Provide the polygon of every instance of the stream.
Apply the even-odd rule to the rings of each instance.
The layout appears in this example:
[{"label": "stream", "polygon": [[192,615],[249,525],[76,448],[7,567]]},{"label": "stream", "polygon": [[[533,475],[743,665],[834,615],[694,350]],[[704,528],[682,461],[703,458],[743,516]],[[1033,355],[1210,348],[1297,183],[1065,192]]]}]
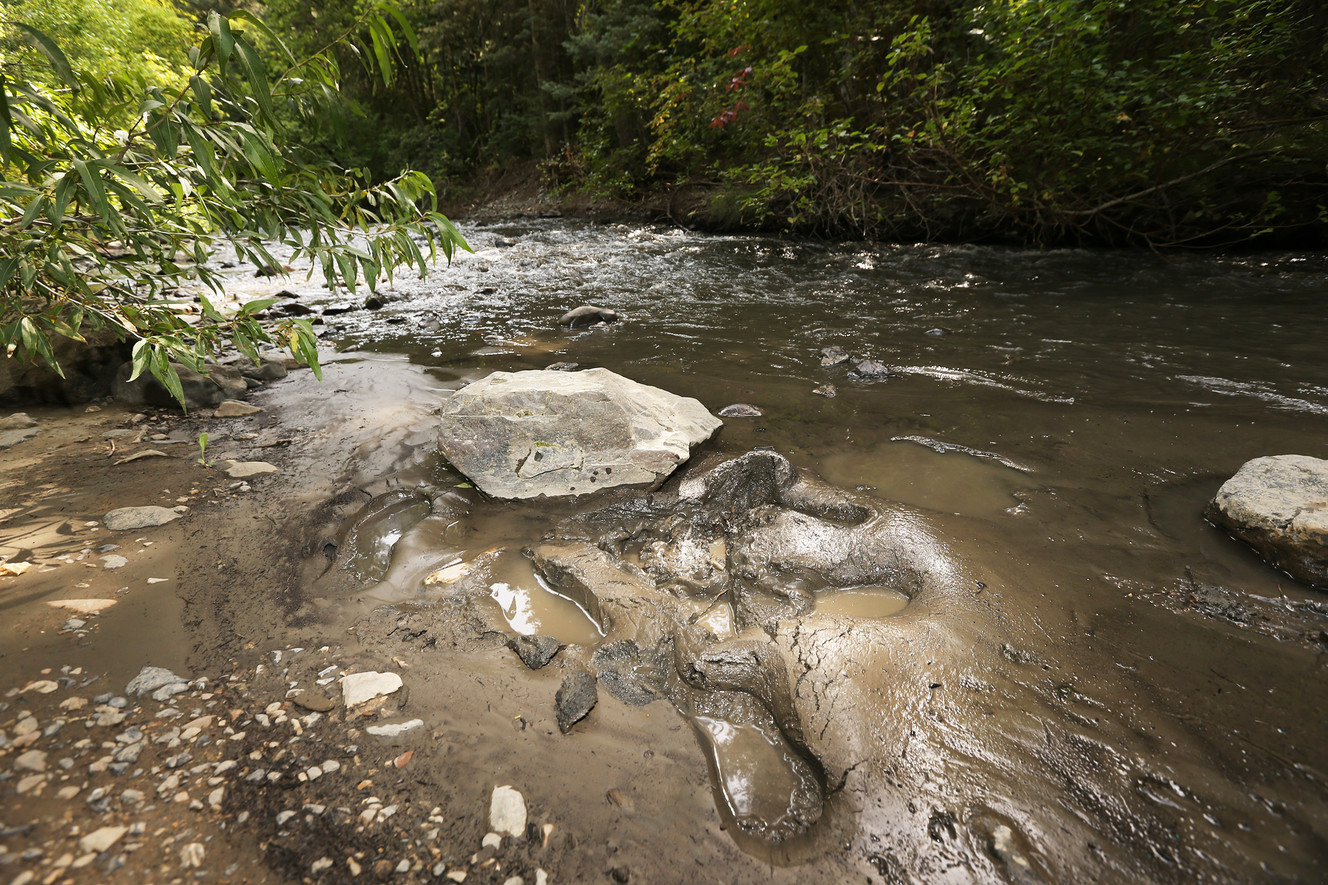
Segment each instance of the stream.
[{"label": "stream", "polygon": [[[919,515],[973,595],[930,632],[909,633],[907,596],[890,587],[853,586],[814,601],[824,619],[874,636],[843,652],[841,675],[863,700],[838,712],[843,739],[785,743],[771,721],[728,719],[707,700],[683,706],[711,772],[717,803],[742,847],[745,818],[775,830],[810,790],[824,792],[826,820],[803,827],[816,851],[856,838],[884,880],[967,881],[977,874],[954,859],[981,856],[987,876],[1010,881],[1321,881],[1328,873],[1328,594],[1295,582],[1202,518],[1206,502],[1246,459],[1279,453],[1328,457],[1328,326],[1323,312],[1328,256],[1300,254],[1211,255],[810,242],[755,236],[704,235],[664,226],[541,219],[464,228],[474,252],[422,280],[410,272],[384,291],[384,308],[327,315],[323,335],[349,360],[390,354],[426,368],[447,389],[487,374],[566,362],[598,367],[701,401],[712,413],[737,402],[756,406],[761,416],[729,418],[711,447],[729,458],[757,449],[779,453],[804,473],[870,501]],[[465,537],[406,494],[359,528],[354,555],[374,603],[401,602],[494,547],[513,550],[540,539],[557,508],[478,501]],[[492,604],[512,630],[594,646],[606,631],[580,605],[549,588],[515,553],[495,565]],[[612,326],[561,330],[557,317],[582,303],[612,308],[625,316]],[[696,618],[718,636],[731,631],[732,611],[695,599]],[[308,287],[304,304],[347,305],[346,296]],[[771,853],[774,863],[800,863],[812,848]]]}]

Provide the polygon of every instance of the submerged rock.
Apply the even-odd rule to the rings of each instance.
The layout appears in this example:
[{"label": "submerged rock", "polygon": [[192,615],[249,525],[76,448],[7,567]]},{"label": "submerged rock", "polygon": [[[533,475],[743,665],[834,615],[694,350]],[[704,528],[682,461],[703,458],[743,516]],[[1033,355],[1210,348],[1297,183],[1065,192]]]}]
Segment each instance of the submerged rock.
[{"label": "submerged rock", "polygon": [[867,380],[879,380],[888,378],[893,374],[889,367],[875,360],[864,359],[853,365],[853,371],[857,376]]},{"label": "submerged rock", "polygon": [[255,461],[250,462],[229,460],[225,462],[227,475],[233,478],[247,478],[277,472],[279,468],[267,462]]},{"label": "submerged rock", "polygon": [[497,372],[456,392],[441,408],[440,445],[447,458],[485,492],[499,498],[553,497],[587,493],[618,485],[656,487],[689,456],[692,447],[710,438],[722,424],[699,401],[640,384],[603,368],[574,373],[543,371]]},{"label": "submerged rock", "polygon": [[390,722],[382,722],[364,727],[367,734],[380,737],[396,737],[406,732],[423,726],[423,720],[416,718],[407,720]]},{"label": "submerged rock", "polygon": [[1208,518],[1254,548],[1269,563],[1286,571],[1297,579],[1322,588],[1328,588],[1328,460],[1299,455],[1280,455],[1253,459],[1245,464],[1219,490],[1207,509]]},{"label": "submerged rock", "polygon": [[850,360],[850,354],[841,347],[837,346],[834,346],[822,349],[820,362],[823,367],[827,367],[839,365]]},{"label": "submerged rock", "polygon": [[560,318],[559,323],[565,326],[574,327],[599,323],[612,323],[620,320],[620,315],[615,311],[610,309],[592,305],[582,305],[566,313]]},{"label": "submerged rock", "polygon": [[158,506],[123,507],[108,513],[103,517],[103,524],[112,531],[124,531],[159,526],[180,518],[180,514],[174,510]]}]

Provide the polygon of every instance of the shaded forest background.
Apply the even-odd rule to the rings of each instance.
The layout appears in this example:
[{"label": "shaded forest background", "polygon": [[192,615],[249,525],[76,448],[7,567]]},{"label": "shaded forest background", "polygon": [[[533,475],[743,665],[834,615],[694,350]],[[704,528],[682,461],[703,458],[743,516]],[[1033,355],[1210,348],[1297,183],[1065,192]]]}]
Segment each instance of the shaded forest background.
[{"label": "shaded forest background", "polygon": [[[398,6],[418,37],[419,55],[403,52],[391,80],[372,76],[341,46],[347,113],[294,124],[339,163],[387,180],[407,167],[424,170],[452,197],[516,164],[536,165],[546,187],[628,202],[681,194],[704,205],[703,218],[712,225],[874,238],[1213,246],[1254,241],[1312,246],[1328,245],[1328,4],[1318,0],[819,0],[407,0]],[[248,7],[296,50],[319,51],[355,22],[367,5],[357,0],[272,0]],[[153,0],[32,0],[28,8],[151,8]],[[206,9],[180,6],[184,19],[198,20]],[[222,13],[235,11],[233,0],[211,0]]]}]

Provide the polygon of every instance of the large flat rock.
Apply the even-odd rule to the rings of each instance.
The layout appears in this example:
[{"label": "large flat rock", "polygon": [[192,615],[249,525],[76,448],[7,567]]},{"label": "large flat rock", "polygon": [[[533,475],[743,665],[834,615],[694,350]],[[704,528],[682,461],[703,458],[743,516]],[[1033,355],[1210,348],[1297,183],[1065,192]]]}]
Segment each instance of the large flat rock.
[{"label": "large flat rock", "polygon": [[1307,583],[1328,589],[1328,460],[1299,455],[1279,455],[1253,459],[1245,464],[1220,489],[1208,508],[1208,518],[1251,546],[1270,563]]},{"label": "large flat rock", "polygon": [[488,494],[502,498],[529,498],[580,495],[619,485],[654,488],[689,457],[691,448],[708,439],[722,424],[699,401],[635,382],[604,368],[572,373],[548,371],[497,372],[454,393],[440,411],[440,446],[452,464]]}]

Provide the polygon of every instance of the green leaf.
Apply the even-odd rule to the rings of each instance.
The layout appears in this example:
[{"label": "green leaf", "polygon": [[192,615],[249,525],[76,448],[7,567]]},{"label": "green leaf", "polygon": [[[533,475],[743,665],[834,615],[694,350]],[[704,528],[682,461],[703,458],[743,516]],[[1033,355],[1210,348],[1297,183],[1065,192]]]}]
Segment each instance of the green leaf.
[{"label": "green leaf", "polygon": [[264,116],[269,120],[274,120],[275,116],[265,67],[258,55],[243,37],[239,37],[234,44],[240,64],[244,71],[255,98],[258,102]]},{"label": "green leaf", "polygon": [[311,321],[307,319],[295,319],[293,323],[294,339],[292,349],[292,354],[309,366],[317,380],[322,380],[322,372],[317,351],[317,339],[312,327]]},{"label": "green leaf", "polygon": [[14,275],[18,267],[19,262],[17,258],[7,258],[5,259],[0,259],[0,290],[7,286],[10,280]]},{"label": "green leaf", "polygon": [[153,349],[150,368],[152,374],[163,384],[174,399],[187,411],[187,405],[185,401],[182,383],[176,370],[170,361],[166,349]]},{"label": "green leaf", "polygon": [[[18,226],[18,230],[25,230],[48,206],[47,197],[43,194],[38,196],[30,202],[22,217]],[[55,219],[49,219],[54,224],[58,223]]]},{"label": "green leaf", "polygon": [[12,120],[8,97],[8,83],[2,72],[0,72],[0,160],[7,164],[13,161],[12,153],[13,147],[11,138]]},{"label": "green leaf", "polygon": [[72,196],[73,189],[76,182],[76,177],[68,172],[65,172],[55,190],[55,198],[47,218],[54,224],[59,224],[65,215]]},{"label": "green leaf", "polygon": [[131,382],[137,379],[149,366],[152,355],[152,349],[147,339],[139,339],[132,348],[131,359],[132,372],[127,381]]},{"label": "green leaf", "polygon": [[378,65],[380,78],[385,86],[390,86],[394,71],[394,66],[391,59],[391,53],[395,46],[395,40],[383,19],[375,17],[369,20],[372,51]]},{"label": "green leaf", "polygon": [[12,23],[25,32],[51,64],[55,72],[62,82],[74,92],[79,92],[80,86],[67,58],[56,42],[41,31],[25,23],[16,21]]},{"label": "green leaf", "polygon": [[377,8],[378,12],[388,14],[395,20],[405,37],[414,56],[419,57],[420,53],[418,38],[414,30],[400,10],[395,6],[388,4],[380,4]]},{"label": "green leaf", "polygon": [[149,202],[158,203],[165,200],[165,195],[152,183],[122,166],[111,164],[106,167],[112,174],[130,185]]},{"label": "green leaf", "polygon": [[235,46],[235,41],[227,19],[214,11],[208,14],[207,25],[216,54],[220,71],[225,75],[227,71],[228,63]]},{"label": "green leaf", "polygon": [[212,117],[212,91],[210,85],[201,77],[193,74],[190,78],[190,87],[200,108],[207,117]]},{"label": "green leaf", "polygon": [[48,337],[36,325],[31,318],[25,316],[19,322],[18,330],[20,343],[31,358],[31,353],[37,353],[61,378],[65,376],[55,357]]},{"label": "green leaf", "polygon": [[90,199],[93,201],[95,210],[104,217],[109,209],[103,182],[98,171],[92,168],[86,160],[80,159],[74,159],[73,164],[81,179]]},{"label": "green leaf", "polygon": [[342,252],[336,254],[336,260],[343,284],[353,293],[355,291],[357,276],[357,264],[353,255]]},{"label": "green leaf", "polygon": [[278,171],[272,154],[259,136],[249,130],[243,133],[244,147],[244,155],[268,183],[275,185],[279,177]]},{"label": "green leaf", "polygon": [[285,43],[262,19],[245,9],[239,9],[229,14],[231,19],[243,21],[252,26],[262,33],[268,42],[264,48],[275,47],[280,49],[284,61],[293,65],[299,63]]},{"label": "green leaf", "polygon": [[245,317],[250,316],[271,306],[276,303],[278,299],[274,298],[266,298],[246,302],[239,310],[238,316]]}]

